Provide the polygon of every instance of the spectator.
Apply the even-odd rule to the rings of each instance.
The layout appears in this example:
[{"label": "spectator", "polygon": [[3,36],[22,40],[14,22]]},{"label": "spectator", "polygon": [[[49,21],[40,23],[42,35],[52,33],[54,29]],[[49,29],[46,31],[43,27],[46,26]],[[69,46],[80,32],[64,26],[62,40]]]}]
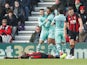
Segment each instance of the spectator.
[{"label": "spectator", "polygon": [[39,43],[40,32],[41,30],[39,26],[37,26],[35,30],[35,33],[33,33],[30,39],[30,42],[37,43]]},{"label": "spectator", "polygon": [[20,5],[18,1],[15,1],[14,3],[15,5],[13,11],[14,9],[14,13],[18,19],[18,28],[19,32],[20,30],[24,30],[25,28],[24,29],[25,24],[24,19],[24,13],[23,9]]},{"label": "spectator", "polygon": [[80,0],[75,0],[75,8],[76,8],[75,12],[79,13],[79,8],[82,4]]},{"label": "spectator", "polygon": [[58,8],[64,10],[65,10],[65,6],[64,5],[61,1],[62,0],[57,0],[56,4],[55,5],[57,8],[58,10]]},{"label": "spectator", "polygon": [[21,6],[23,7],[25,15],[25,20],[29,20],[28,19],[30,8],[28,7],[29,5],[30,0],[20,0]]},{"label": "spectator", "polygon": [[19,33],[18,32],[17,30],[18,22],[16,16],[14,15],[12,10],[10,10],[9,9],[7,18],[8,22],[8,26],[9,24],[12,28],[12,38],[15,39],[15,34]]},{"label": "spectator", "polygon": [[12,8],[15,0],[5,0],[5,3],[9,3],[9,4]]},{"label": "spectator", "polygon": [[12,30],[10,26],[8,25],[7,24],[7,19],[3,19],[2,21],[2,25],[0,27],[0,35],[2,38],[2,42],[5,43],[10,43],[11,41],[11,32],[12,34],[11,30]]},{"label": "spectator", "polygon": [[5,16],[7,16],[7,12],[11,9],[9,3],[5,3],[5,7],[4,5],[5,9]]},{"label": "spectator", "polygon": [[[74,7],[75,1],[76,0],[66,0],[66,3],[67,7],[72,6],[70,7]],[[64,0],[62,0],[62,1],[63,1]]]},{"label": "spectator", "polygon": [[43,0],[31,0],[30,2],[31,6],[30,4],[31,10],[31,11],[35,9],[33,8],[36,6],[38,6],[38,2],[41,2],[39,1],[43,2]]},{"label": "spectator", "polygon": [[[73,7],[75,12],[77,12],[75,11],[76,10],[76,7],[75,7],[75,0],[66,0],[66,10],[68,9],[68,7]],[[63,0],[62,0],[63,1]],[[67,12],[67,11],[66,12]]]},{"label": "spectator", "polygon": [[55,0],[55,4],[58,4],[59,2],[59,0]]},{"label": "spectator", "polygon": [[80,6],[80,14],[79,14],[82,19],[84,25],[85,23],[86,25],[87,17],[87,13],[85,11],[85,6]]},{"label": "spectator", "polygon": [[87,37],[87,27],[86,29],[87,25],[86,23],[87,21],[87,13],[85,11],[85,6],[80,6],[80,14],[79,14],[82,19],[84,27],[84,28],[83,32],[79,34],[79,40],[80,42],[84,42],[86,37]]}]

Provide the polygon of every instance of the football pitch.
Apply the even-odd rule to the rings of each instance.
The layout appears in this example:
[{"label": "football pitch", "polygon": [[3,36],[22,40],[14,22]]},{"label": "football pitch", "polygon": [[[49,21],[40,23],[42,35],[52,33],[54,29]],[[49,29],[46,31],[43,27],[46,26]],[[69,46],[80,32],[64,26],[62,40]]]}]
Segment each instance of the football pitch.
[{"label": "football pitch", "polygon": [[70,60],[56,59],[29,59],[31,60],[27,59],[18,59],[20,60],[16,59],[7,59],[5,60],[0,60],[0,65],[87,65],[87,60],[85,59],[86,60],[82,59],[78,59]]}]

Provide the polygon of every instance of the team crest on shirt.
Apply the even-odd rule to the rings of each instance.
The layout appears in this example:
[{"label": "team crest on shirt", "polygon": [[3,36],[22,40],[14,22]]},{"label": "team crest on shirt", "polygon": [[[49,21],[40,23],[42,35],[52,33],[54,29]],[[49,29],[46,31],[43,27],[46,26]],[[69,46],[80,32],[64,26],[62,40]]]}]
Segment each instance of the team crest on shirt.
[{"label": "team crest on shirt", "polygon": [[73,19],[71,20],[70,21],[71,24],[76,24],[76,16],[73,16]]},{"label": "team crest on shirt", "polygon": [[76,20],[76,16],[74,16],[75,21]]},{"label": "team crest on shirt", "polygon": [[71,20],[70,23],[72,24],[76,24],[76,20]]}]

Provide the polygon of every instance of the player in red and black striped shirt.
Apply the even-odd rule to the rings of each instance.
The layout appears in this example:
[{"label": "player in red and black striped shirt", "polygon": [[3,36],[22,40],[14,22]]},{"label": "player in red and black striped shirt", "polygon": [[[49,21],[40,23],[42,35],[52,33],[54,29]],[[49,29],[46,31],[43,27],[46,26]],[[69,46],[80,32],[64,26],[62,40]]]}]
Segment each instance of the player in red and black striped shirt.
[{"label": "player in red and black striped shirt", "polygon": [[74,9],[72,7],[68,7],[68,12],[67,21],[66,21],[64,30],[65,30],[64,34],[65,38],[67,33],[66,31],[68,27],[69,32],[68,30],[69,39],[71,50],[70,51],[70,55],[66,57],[68,58],[66,59],[73,59],[74,57],[74,49],[76,41],[78,38],[79,33],[82,32],[83,25],[82,20],[75,12],[74,14]]}]

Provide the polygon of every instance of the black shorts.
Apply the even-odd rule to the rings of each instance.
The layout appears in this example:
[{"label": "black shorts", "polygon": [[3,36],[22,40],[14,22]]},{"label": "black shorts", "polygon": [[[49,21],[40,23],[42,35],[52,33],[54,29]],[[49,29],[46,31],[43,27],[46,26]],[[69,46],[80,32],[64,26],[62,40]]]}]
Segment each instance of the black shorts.
[{"label": "black shorts", "polygon": [[75,40],[75,41],[79,39],[79,32],[74,32],[69,30],[68,32],[69,38]]}]

